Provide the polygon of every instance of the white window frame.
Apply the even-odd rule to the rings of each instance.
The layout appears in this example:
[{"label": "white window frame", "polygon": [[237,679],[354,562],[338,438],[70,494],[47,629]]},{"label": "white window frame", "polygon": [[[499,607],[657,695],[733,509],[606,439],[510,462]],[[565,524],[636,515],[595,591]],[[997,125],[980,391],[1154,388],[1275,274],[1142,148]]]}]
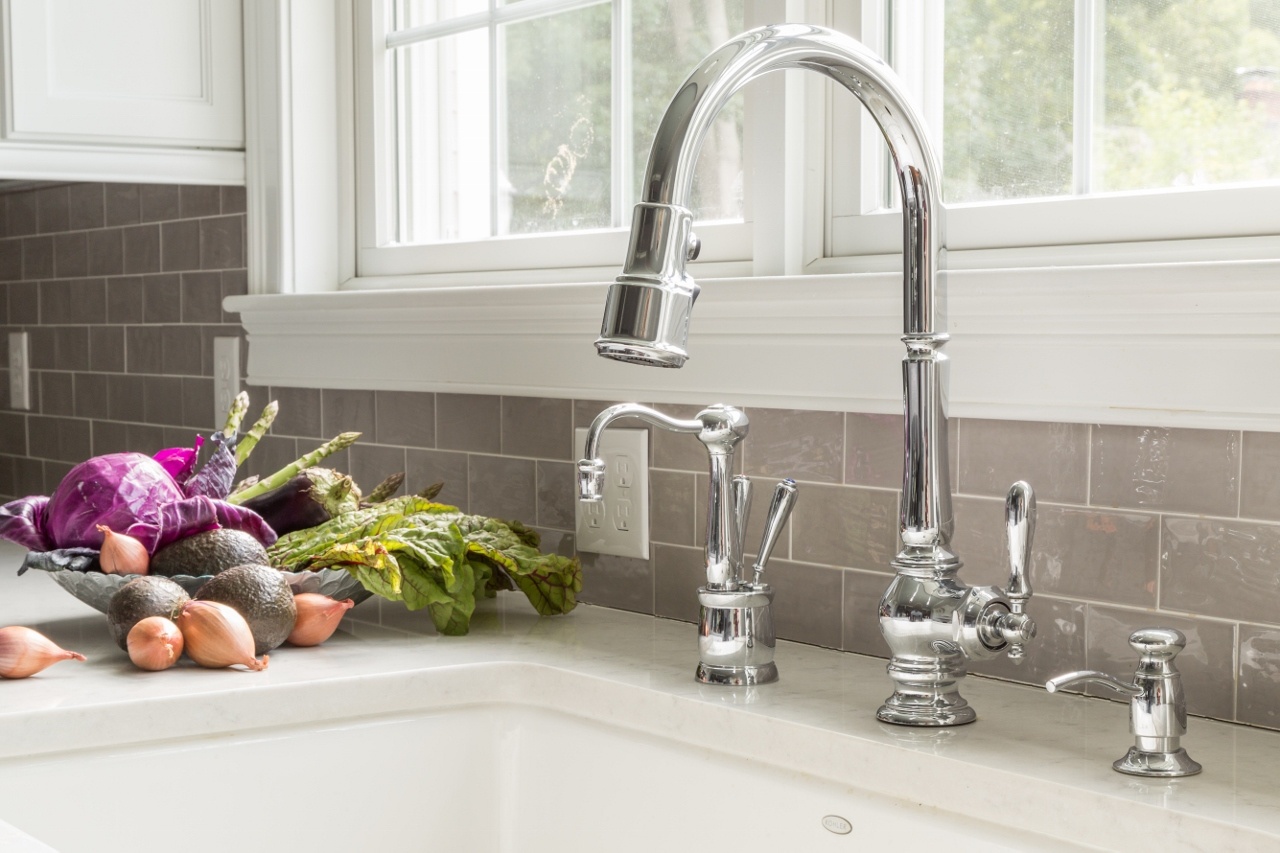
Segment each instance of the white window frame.
[{"label": "white window frame", "polygon": [[[1075,40],[1074,119],[1075,149],[1086,153],[1074,163],[1074,196],[991,202],[947,204],[946,242],[949,269],[968,269],[1107,264],[1219,258],[1229,249],[1249,258],[1274,256],[1280,227],[1280,183],[1258,186],[1228,186],[1083,195],[1091,189],[1094,65],[1100,0],[1075,0],[1076,36]],[[832,198],[826,257],[813,268],[824,271],[882,268],[900,246],[898,212],[884,209],[885,187],[862,176],[886,174],[877,129],[857,104],[843,98],[833,108],[834,146],[858,144],[873,151],[859,159],[836,159],[830,183]],[[884,23],[890,13],[888,0],[868,0],[834,4],[832,27],[863,37],[863,41],[883,55],[888,53],[931,128],[941,128],[943,0],[909,0],[892,28]],[[894,44],[887,45],[883,34],[892,29]]]},{"label": "white window frame", "polygon": [[[631,213],[635,200],[621,164],[614,162],[612,224],[611,228],[491,237],[483,240],[437,242],[405,246],[393,242],[394,201],[380,192],[396,169],[391,47],[415,43],[425,37],[457,30],[458,21],[448,21],[385,37],[389,0],[356,3],[356,61],[357,147],[363,154],[359,158],[357,279],[345,285],[351,289],[384,289],[390,287],[456,286],[459,282],[478,283],[593,281],[610,274],[626,250]],[[750,220],[731,223],[702,223],[698,227],[708,249],[700,261],[704,275],[722,276],[751,274],[752,233]],[[490,27],[595,4],[601,0],[526,0],[467,17],[469,28]],[[626,145],[630,137],[630,94],[624,67],[613,69],[614,136]],[[626,60],[631,0],[614,0],[613,27],[616,59]]]},{"label": "white window frame", "polygon": [[[767,114],[748,115],[747,149],[757,200],[750,225],[751,269],[725,273],[693,269],[703,286],[690,333],[691,362],[679,371],[650,370],[596,358],[591,343],[598,331],[605,290],[622,261],[622,251],[601,267],[374,277],[356,276],[355,163],[367,164],[357,136],[353,4],[369,0],[283,0],[247,6],[251,295],[228,300],[250,333],[249,381],[278,386],[423,390],[705,404],[717,400],[738,405],[868,412],[901,412],[900,220],[896,214],[866,213],[857,218],[858,254],[832,255],[824,246],[840,247],[839,192],[827,191],[879,144],[863,116],[835,104],[853,99],[801,71],[759,81]],[[1114,199],[1073,199],[948,209],[946,270],[939,284],[950,314],[952,416],[1280,431],[1280,396],[1257,380],[1280,361],[1280,241],[1276,210],[1249,210],[1258,194],[1230,189],[1196,196],[1195,203],[1216,205],[1205,229],[1171,242],[1153,219],[1123,242],[1108,240],[1117,222],[1095,222]],[[852,8],[857,27],[875,19],[880,0],[788,0],[773,5],[794,20],[832,22]],[[1060,207],[1021,246],[993,246],[991,239],[1050,203]],[[1260,223],[1256,235],[1214,226],[1243,205]],[[875,180],[851,185],[858,205],[879,205],[883,189]],[[1074,243],[1092,227],[1105,231],[1096,243]]]}]

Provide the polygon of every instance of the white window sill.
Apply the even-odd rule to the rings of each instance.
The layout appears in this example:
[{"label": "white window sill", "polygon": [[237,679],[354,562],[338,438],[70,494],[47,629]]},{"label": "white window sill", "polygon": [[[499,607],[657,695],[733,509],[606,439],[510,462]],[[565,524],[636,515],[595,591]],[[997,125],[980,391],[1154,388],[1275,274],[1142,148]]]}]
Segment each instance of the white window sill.
[{"label": "white window sill", "polygon": [[[690,360],[682,370],[653,370],[601,359],[594,352],[607,283],[517,285],[231,297],[225,307],[240,314],[249,337],[249,382],[256,385],[431,391],[703,404],[712,403],[835,411],[901,412],[900,274],[871,272],[844,275],[704,280],[689,337]],[[952,416],[1280,431],[1280,394],[1274,373],[1280,361],[1280,260],[1263,259],[1022,269],[962,269],[943,274],[952,338],[949,411]]]}]

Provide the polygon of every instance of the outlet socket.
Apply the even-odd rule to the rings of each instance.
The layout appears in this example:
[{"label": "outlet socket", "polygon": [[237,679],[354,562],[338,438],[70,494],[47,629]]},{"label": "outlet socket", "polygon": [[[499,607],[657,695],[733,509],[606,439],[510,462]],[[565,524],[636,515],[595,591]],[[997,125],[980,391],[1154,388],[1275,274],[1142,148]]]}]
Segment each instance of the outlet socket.
[{"label": "outlet socket", "polygon": [[215,418],[219,424],[229,410],[234,399],[240,390],[240,339],[236,337],[214,337],[213,342],[214,374],[214,406]]},{"label": "outlet socket", "polygon": [[[600,454],[606,465],[606,474],[602,501],[597,503],[576,502],[576,547],[581,551],[645,559],[649,558],[649,511],[648,434],[646,430],[609,428],[601,434]],[[575,431],[576,457],[583,457],[587,428],[580,428]]]},{"label": "outlet socket", "polygon": [[16,332],[8,334],[8,346],[10,385],[10,405],[11,409],[27,410],[31,408],[29,332]]}]

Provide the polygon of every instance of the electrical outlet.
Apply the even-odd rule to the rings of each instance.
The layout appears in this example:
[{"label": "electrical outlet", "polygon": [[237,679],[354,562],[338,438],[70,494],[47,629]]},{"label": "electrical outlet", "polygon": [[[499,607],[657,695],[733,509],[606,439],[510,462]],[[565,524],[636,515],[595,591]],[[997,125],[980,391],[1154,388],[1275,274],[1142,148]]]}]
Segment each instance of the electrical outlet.
[{"label": "electrical outlet", "polygon": [[30,377],[29,332],[16,332],[8,335],[9,374],[10,378],[10,408],[15,409],[29,410],[31,406]]},{"label": "electrical outlet", "polygon": [[214,412],[219,424],[229,410],[234,399],[240,390],[240,339],[236,337],[215,337],[213,341],[214,375]]},{"label": "electrical outlet", "polygon": [[[597,553],[645,559],[649,558],[649,521],[648,434],[646,430],[609,428],[601,434],[599,452],[606,466],[603,501],[591,503],[577,500],[576,543],[578,550]],[[578,458],[583,456],[588,429],[580,428],[575,431],[575,445]]]}]

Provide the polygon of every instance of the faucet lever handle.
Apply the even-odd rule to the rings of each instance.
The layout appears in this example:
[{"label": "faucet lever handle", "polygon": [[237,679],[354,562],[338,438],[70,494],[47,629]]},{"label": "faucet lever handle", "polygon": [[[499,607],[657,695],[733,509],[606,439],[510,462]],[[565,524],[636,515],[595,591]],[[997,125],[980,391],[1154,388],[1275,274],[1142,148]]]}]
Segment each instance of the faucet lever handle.
[{"label": "faucet lever handle", "polygon": [[1011,609],[1002,633],[1011,641],[1008,652],[1009,657],[1016,660],[1026,656],[1023,640],[1035,636],[1035,625],[1025,613],[1026,604],[1033,594],[1030,576],[1031,554],[1036,518],[1036,504],[1033,488],[1024,481],[1017,481],[1010,488],[1005,501],[1005,520],[1010,572],[1006,593]]},{"label": "faucet lever handle", "polygon": [[732,504],[734,523],[733,533],[735,573],[740,579],[742,575],[741,567],[744,561],[744,549],[745,533],[749,517],[752,497],[752,483],[749,477],[745,475],[737,475],[732,478],[731,484]]},{"label": "faucet lever handle", "polygon": [[786,478],[775,486],[767,513],[764,532],[756,561],[753,567],[754,582],[758,583],[779,537],[789,518],[797,497],[797,487],[794,479]]}]

